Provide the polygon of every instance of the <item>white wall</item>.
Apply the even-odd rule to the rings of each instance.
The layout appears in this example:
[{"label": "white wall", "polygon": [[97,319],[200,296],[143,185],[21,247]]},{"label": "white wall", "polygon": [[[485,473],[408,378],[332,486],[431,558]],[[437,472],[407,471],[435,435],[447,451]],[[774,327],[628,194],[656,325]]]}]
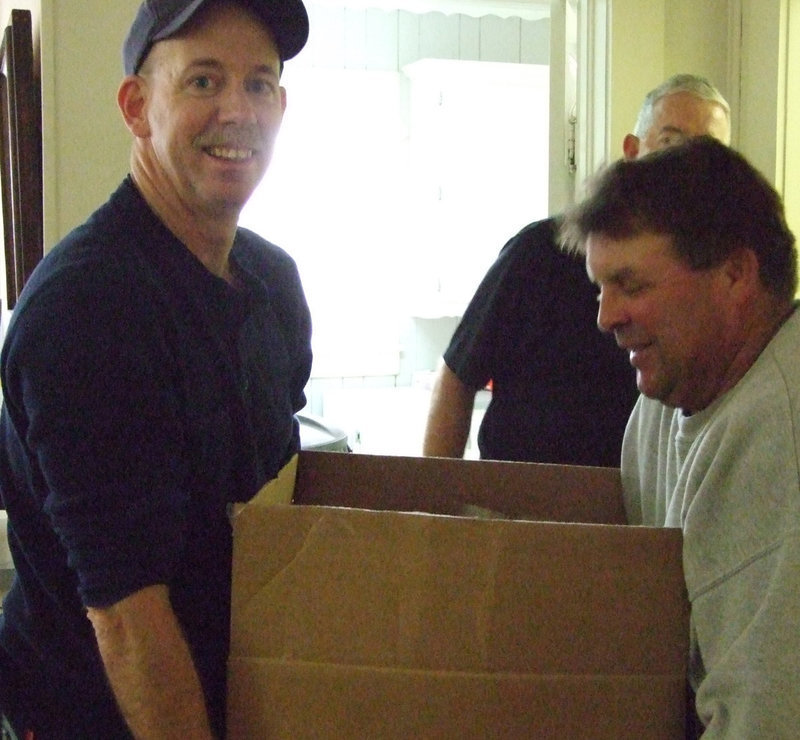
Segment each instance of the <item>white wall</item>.
[{"label": "white wall", "polygon": [[401,11],[354,10],[309,2],[312,31],[306,49],[283,73],[289,101],[277,150],[269,172],[243,212],[241,223],[288,248],[298,263],[314,319],[314,379],[392,375],[392,382],[407,386],[415,370],[433,370],[447,343],[446,336],[429,364],[418,368],[411,360],[417,357],[419,323],[409,327],[409,319],[459,316],[503,243],[524,224],[547,215],[548,175],[548,21]]}]

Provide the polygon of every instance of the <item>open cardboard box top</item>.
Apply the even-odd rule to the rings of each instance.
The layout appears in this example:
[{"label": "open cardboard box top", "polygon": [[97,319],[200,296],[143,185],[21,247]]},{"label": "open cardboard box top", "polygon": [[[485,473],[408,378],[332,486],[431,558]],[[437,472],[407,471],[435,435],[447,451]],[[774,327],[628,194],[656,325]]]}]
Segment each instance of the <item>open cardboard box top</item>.
[{"label": "open cardboard box top", "polygon": [[459,516],[479,516],[544,521],[584,523],[625,524],[619,469],[608,468],[433,458],[349,454],[306,451],[292,457],[276,479],[267,484],[247,506],[291,503],[393,511],[410,511]]},{"label": "open cardboard box top", "polygon": [[235,514],[231,650],[229,666],[229,737],[374,737],[609,737],[663,738],[683,736],[688,613],[681,566],[680,531],[625,526],[617,470],[513,463],[302,452],[254,499]]}]

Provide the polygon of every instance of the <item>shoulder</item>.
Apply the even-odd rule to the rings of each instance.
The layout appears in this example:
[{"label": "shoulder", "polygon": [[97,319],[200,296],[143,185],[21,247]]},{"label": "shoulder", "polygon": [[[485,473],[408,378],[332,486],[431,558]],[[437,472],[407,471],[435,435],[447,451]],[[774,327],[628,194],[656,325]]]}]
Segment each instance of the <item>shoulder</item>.
[{"label": "shoulder", "polygon": [[624,435],[622,449],[622,459],[623,477],[632,480],[641,480],[644,476],[644,470],[656,465],[658,456],[666,452],[666,448],[673,435],[673,428],[679,413],[676,409],[666,406],[659,401],[640,394],[629,417]]},{"label": "shoulder", "polygon": [[551,246],[557,247],[557,243],[559,227],[559,219],[555,216],[530,223],[519,231],[517,237],[532,243],[542,243]]},{"label": "shoulder", "polygon": [[767,346],[759,359],[754,366],[769,361],[774,364],[777,371],[784,380],[788,391],[796,401],[800,390],[800,366],[797,361],[800,350],[800,310],[796,304],[794,310]]},{"label": "shoulder", "polygon": [[672,424],[676,413],[675,409],[667,406],[655,399],[640,394],[637,400],[630,417],[630,421],[631,431],[642,433],[652,429]]},{"label": "shoulder", "polygon": [[498,256],[496,263],[499,267],[515,267],[521,269],[536,269],[546,275],[559,274],[573,277],[577,275],[583,280],[585,279],[585,270],[583,257],[567,253],[560,248],[558,240],[559,222],[557,218],[549,218],[529,224],[523,228],[506,243]]},{"label": "shoulder", "polygon": [[522,254],[533,251],[551,254],[560,253],[557,242],[558,227],[556,219],[549,218],[528,224],[513,236],[504,246],[500,253]]},{"label": "shoulder", "polygon": [[174,239],[139,194],[129,177],[122,182],[115,192],[82,223],[71,230],[46,254],[31,279],[32,287],[36,287],[66,272],[71,279],[92,281],[96,277],[124,272],[133,263],[139,263],[140,252],[160,250],[160,244],[169,239]]},{"label": "shoulder", "polygon": [[249,230],[240,227],[237,234],[232,257],[259,287],[254,295],[259,295],[268,301],[272,309],[283,315],[283,321],[298,321],[305,325],[310,323],[310,313],[298,269],[294,259],[282,248],[266,240]]},{"label": "shoulder", "polygon": [[159,274],[159,265],[168,251],[179,253],[176,241],[147,206],[129,182],[125,181],[115,193],[82,224],[71,231],[45,255],[29,279],[12,314],[8,335],[17,351],[46,342],[55,346],[66,345],[70,340],[77,351],[102,342],[116,342],[144,322],[163,322],[166,314],[164,303],[165,285],[175,284]]},{"label": "shoulder", "polygon": [[297,266],[295,260],[287,251],[246,228],[238,227],[233,253],[242,266],[262,278],[273,275],[278,271],[284,274],[297,275]]},{"label": "shoulder", "polygon": [[[795,311],[779,330],[743,377],[726,396],[723,415],[739,419],[744,430],[759,435],[777,425],[776,434],[779,428],[800,430],[800,365],[797,361],[800,350],[800,311]],[[753,419],[759,419],[759,425],[753,424]]]}]

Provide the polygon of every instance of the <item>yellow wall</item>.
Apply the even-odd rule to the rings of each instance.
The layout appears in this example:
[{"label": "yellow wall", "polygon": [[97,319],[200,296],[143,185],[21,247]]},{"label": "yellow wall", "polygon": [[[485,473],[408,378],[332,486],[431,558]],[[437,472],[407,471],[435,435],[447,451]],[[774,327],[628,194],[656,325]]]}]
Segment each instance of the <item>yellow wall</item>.
[{"label": "yellow wall", "polygon": [[12,7],[31,10],[34,26],[40,32],[41,48],[43,127],[44,226],[45,250],[49,248],[105,200],[127,171],[129,137],[116,107],[115,96],[122,73],[120,50],[124,34],[139,4],[137,0],[0,0],[0,17],[5,25]]},{"label": "yellow wall", "polygon": [[128,169],[129,135],[116,107],[116,91],[123,74],[120,51],[123,38],[138,5],[138,0],[42,0],[43,5],[50,11],[43,16],[43,45],[49,44],[51,56],[50,72],[54,81],[50,93],[50,110],[45,111],[44,126],[54,135],[45,151],[50,160],[46,175],[57,211],[54,219],[47,219],[51,234],[45,234],[49,246],[77,224],[106,199]]},{"label": "yellow wall", "polygon": [[726,51],[728,40],[728,0],[665,0],[611,0],[610,96],[611,100],[610,157],[620,157],[622,138],[632,130],[644,95],[672,74],[693,73],[708,77],[725,95],[729,96],[728,61]]},{"label": "yellow wall", "polygon": [[800,0],[735,0],[740,7],[741,43],[738,48],[739,55],[738,64],[740,87],[739,115],[740,129],[737,146],[774,185],[783,196],[789,225],[796,235],[800,235],[800,92]]},{"label": "yellow wall", "polygon": [[690,72],[706,76],[727,95],[727,74],[728,70],[726,49],[728,41],[728,0],[704,0],[700,4],[695,0],[671,0],[665,3],[665,76],[681,72]]},{"label": "yellow wall", "polygon": [[738,147],[775,185],[778,169],[777,156],[778,136],[778,108],[780,101],[780,58],[781,30],[782,0],[749,0],[742,3],[742,14],[741,18],[742,38],[740,66],[741,71],[740,84],[739,132]]},{"label": "yellow wall", "polygon": [[610,32],[611,46],[609,53],[610,141],[609,160],[622,156],[622,143],[624,136],[632,131],[644,95],[664,79],[665,16],[664,3],[659,1],[645,2],[638,0],[612,0],[611,4]]}]

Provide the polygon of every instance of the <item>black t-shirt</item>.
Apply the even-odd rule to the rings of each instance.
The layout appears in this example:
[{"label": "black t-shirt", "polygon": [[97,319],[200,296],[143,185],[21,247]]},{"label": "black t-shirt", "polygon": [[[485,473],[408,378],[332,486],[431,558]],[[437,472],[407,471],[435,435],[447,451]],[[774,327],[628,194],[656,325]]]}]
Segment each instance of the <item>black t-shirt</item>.
[{"label": "black t-shirt", "polygon": [[223,732],[230,601],[231,529],[227,511],[231,502],[247,500],[299,449],[299,430],[293,414],[305,404],[303,391],[311,369],[310,318],[294,262],[285,252],[240,228],[231,254],[243,287],[239,291],[212,275],[157,219],[128,178],[105,205],[46,256],[29,281],[15,309],[0,360],[4,401],[0,424],[0,484],[18,578],[5,600],[0,630],[0,693],[18,693],[11,702],[40,724],[37,737],[123,737],[127,734],[107,684],[85,606],[106,607],[147,585],[167,584],[175,611],[193,655],[215,729]]},{"label": "black t-shirt", "polygon": [[597,326],[597,289],[588,279],[583,258],[562,252],[556,242],[557,222],[551,219],[528,225],[506,244],[476,292],[445,353],[445,363],[466,384],[479,390],[492,380],[492,398],[478,434],[481,458],[618,467],[624,429],[636,398],[635,372],[611,335],[601,333]]}]

